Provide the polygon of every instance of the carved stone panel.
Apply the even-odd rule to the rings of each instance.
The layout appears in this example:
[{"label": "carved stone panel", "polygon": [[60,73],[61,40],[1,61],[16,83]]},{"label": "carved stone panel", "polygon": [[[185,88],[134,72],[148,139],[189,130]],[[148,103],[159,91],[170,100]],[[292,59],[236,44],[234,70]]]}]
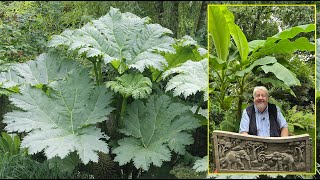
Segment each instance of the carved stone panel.
[{"label": "carved stone panel", "polygon": [[311,173],[312,158],[310,138],[308,134],[285,137],[263,137],[248,135],[244,135],[237,133],[222,131],[213,131],[214,153],[215,164],[217,172],[242,172],[255,173],[264,172],[262,173],[271,172],[298,172]]}]

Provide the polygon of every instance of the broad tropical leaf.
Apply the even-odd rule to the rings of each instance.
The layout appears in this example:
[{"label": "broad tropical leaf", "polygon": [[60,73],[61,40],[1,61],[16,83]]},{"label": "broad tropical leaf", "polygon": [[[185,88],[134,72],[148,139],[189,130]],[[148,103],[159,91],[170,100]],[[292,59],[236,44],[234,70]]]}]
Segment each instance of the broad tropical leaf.
[{"label": "broad tropical leaf", "polygon": [[315,24],[307,24],[303,25],[297,26],[290,28],[286,29],[271,37],[283,39],[287,39],[295,37],[297,35],[302,32],[306,33],[311,32],[315,30]]},{"label": "broad tropical leaf", "polygon": [[248,56],[249,48],[248,42],[246,37],[242,31],[239,26],[233,23],[230,23],[229,26],[230,31],[231,35],[233,38],[239,51],[240,56],[242,61],[246,61]]},{"label": "broad tropical leaf", "polygon": [[72,69],[77,68],[77,62],[69,59],[65,56],[57,51],[51,51],[48,53],[44,53],[37,57],[37,59],[33,61],[27,61],[26,63],[12,64],[7,72],[0,72],[0,84],[3,83],[2,88],[11,88],[23,84],[29,84],[33,86],[40,84],[47,84],[52,81],[60,79],[66,76],[68,72]]},{"label": "broad tropical leaf", "polygon": [[[198,112],[198,114],[206,118],[207,119],[209,119],[208,109],[204,109],[200,108]],[[193,106],[190,110],[194,113],[195,113],[198,107],[199,106]]]},{"label": "broad tropical leaf", "polygon": [[306,38],[304,37],[302,37],[295,40],[296,41],[291,41],[287,39],[277,40],[272,40],[274,41],[268,40],[266,41],[263,47],[260,48],[259,51],[256,51],[250,56],[255,57],[262,57],[267,55],[271,55],[274,53],[279,53],[277,54],[286,53],[292,53],[296,51],[296,50],[307,51],[314,51],[315,49],[315,45]]},{"label": "broad tropical leaf", "polygon": [[204,100],[208,100],[208,59],[203,59],[202,61],[196,62],[190,60],[184,63],[180,66],[175,68],[173,68],[163,73],[163,78],[165,78],[170,75],[175,73],[179,74],[171,78],[167,84],[166,89],[166,91],[170,91],[170,90],[174,89],[174,95],[177,96],[181,94],[183,94],[185,98],[192,94],[197,94],[195,93],[199,91],[204,92]]},{"label": "broad tropical leaf", "polygon": [[295,98],[296,96],[294,92],[293,92],[291,88],[282,81],[277,79],[267,78],[257,78],[256,81],[258,81],[264,84],[271,83],[272,85],[272,87],[280,88],[288,92],[294,96]]},{"label": "broad tropical leaf", "polygon": [[287,86],[299,86],[301,85],[299,79],[296,78],[295,74],[279,63],[275,63],[271,65],[265,65],[261,67],[265,73],[272,72],[278,79],[283,81]]},{"label": "broad tropical leaf", "polygon": [[106,116],[114,109],[109,106],[112,96],[111,92],[108,92],[106,88],[102,87],[94,87],[94,83],[89,79],[88,70],[84,69],[80,72],[75,69],[67,76],[60,80],[53,82],[48,85],[50,92],[48,94],[37,88],[28,85],[20,89],[22,94],[13,94],[10,98],[13,104],[22,110],[15,110],[6,114],[4,121],[7,125],[5,128],[8,132],[28,132],[21,143],[21,147],[27,148],[30,154],[36,153],[44,150],[46,156],[50,159],[56,156],[63,158],[67,156],[70,152],[76,151],[83,163],[87,164],[90,160],[97,162],[98,156],[96,151],[100,151],[108,153],[109,149],[106,143],[99,139],[108,137],[101,132],[94,125],[99,122],[106,120]]},{"label": "broad tropical leaf", "polygon": [[107,82],[106,86],[115,92],[119,92],[123,97],[127,98],[131,96],[135,99],[139,99],[146,98],[151,94],[152,90],[152,84],[151,80],[147,77],[145,77],[141,74],[125,74],[120,77],[116,77],[116,81],[111,81]]},{"label": "broad tropical leaf", "polygon": [[240,56],[242,61],[246,61],[248,56],[249,48],[247,40],[244,34],[240,28],[234,22],[234,17],[232,13],[224,6],[210,6],[209,9],[209,33],[212,37],[214,42],[215,48],[217,52],[218,56],[218,58],[222,60],[222,61],[226,61],[228,57],[229,52],[230,40],[230,35],[231,35],[239,51]]},{"label": "broad tropical leaf", "polygon": [[248,44],[249,48],[249,52],[254,51],[252,50],[256,50],[262,47],[263,47],[263,46],[265,42],[265,40],[252,40],[254,41],[250,41]]},{"label": "broad tropical leaf", "polygon": [[272,64],[278,61],[276,59],[275,57],[267,56],[266,57],[259,59],[255,61],[247,68],[241,71],[239,71],[235,74],[238,76],[243,76],[247,73],[251,72],[254,67],[261,65]]},{"label": "broad tropical leaf", "polygon": [[[251,56],[257,58],[262,57],[266,55],[270,55],[274,53],[291,53],[297,50],[300,50],[315,51],[314,43],[310,42],[307,38],[303,37],[296,39],[292,42],[290,39],[295,37],[300,33],[306,33],[311,32],[315,30],[315,25],[313,24],[305,24],[307,25],[302,25],[293,27],[285,30],[271,37],[267,38],[268,39],[264,41],[262,40],[258,40],[254,42],[256,43],[250,42],[251,46],[251,48],[254,51]],[[253,45],[255,45],[255,47],[252,46]]]},{"label": "broad tropical leaf", "polygon": [[0,87],[5,88],[3,89],[15,87],[16,86],[20,84],[20,83],[24,83],[25,82],[24,79],[23,79],[19,76],[18,76],[16,72],[15,72],[11,69],[10,69],[5,72],[0,72]]},{"label": "broad tropical leaf", "polygon": [[165,67],[163,71],[156,70],[152,70],[152,77],[153,81],[158,80],[156,81],[161,81],[161,76],[163,72],[172,68],[176,67],[180,65],[188,60],[199,61],[203,59],[207,56],[207,50],[203,48],[200,47],[194,39],[187,35],[182,38],[178,40],[177,41],[173,46],[175,49],[176,53],[165,53],[165,55],[164,56],[167,62],[167,66]]},{"label": "broad tropical leaf", "polygon": [[214,56],[210,55],[209,58],[210,69],[211,68],[215,69],[213,70],[215,71],[219,71],[227,68],[228,65],[227,62],[223,61],[218,58]]},{"label": "broad tropical leaf", "polygon": [[220,6],[209,6],[209,12],[208,10],[209,16],[209,20],[208,31],[211,36],[212,36],[217,54],[220,60],[226,61],[228,56],[230,43],[230,31],[228,26],[227,21],[223,13],[227,11],[228,11],[226,7]]},{"label": "broad tropical leaf", "polygon": [[64,45],[68,47],[70,51],[78,50],[78,54],[85,54],[86,58],[93,57],[101,57],[106,64],[111,62],[116,69],[118,69],[119,73],[123,73],[122,68],[135,68],[142,72],[146,68],[150,66],[161,71],[166,63],[164,56],[160,56],[159,52],[175,52],[171,44],[175,41],[167,34],[172,34],[171,30],[165,28],[157,24],[148,24],[148,18],[141,18],[131,13],[122,13],[117,9],[111,7],[109,12],[104,16],[100,17],[98,20],[94,20],[84,26],[80,29],[72,30],[66,30],[60,35],[54,35],[47,45],[50,47],[55,47],[59,45]]},{"label": "broad tropical leaf", "polygon": [[130,137],[123,138],[118,142],[119,146],[112,151],[117,155],[115,159],[121,166],[133,160],[134,164],[137,169],[141,168],[144,170],[148,170],[151,164],[160,167],[164,161],[169,161],[171,158],[170,150],[183,155],[186,151],[185,146],[193,143],[192,135],[185,131],[187,130],[196,128],[200,125],[197,119],[193,117],[190,107],[184,105],[171,99],[169,96],[165,95],[158,96],[154,95],[149,98],[147,103],[145,104],[140,100],[135,100],[127,109],[127,113],[124,119],[124,123],[125,127],[119,131]]}]

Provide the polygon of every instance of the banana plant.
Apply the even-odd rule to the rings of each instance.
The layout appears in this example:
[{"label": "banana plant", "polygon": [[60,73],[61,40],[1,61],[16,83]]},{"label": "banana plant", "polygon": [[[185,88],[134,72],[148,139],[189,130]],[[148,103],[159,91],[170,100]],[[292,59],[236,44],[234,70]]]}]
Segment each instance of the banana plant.
[{"label": "banana plant", "polygon": [[[256,71],[258,69],[266,74],[270,72],[274,74],[276,79],[272,78],[264,79],[264,82],[272,82],[273,85],[277,85],[295,96],[290,87],[300,85],[300,81],[297,79],[295,74],[284,66],[283,62],[278,60],[275,55],[280,54],[291,54],[298,50],[314,52],[315,50],[314,43],[309,41],[306,37],[295,38],[298,34],[311,32],[315,30],[315,24],[307,24],[289,28],[265,40],[256,40],[248,42],[244,34],[239,27],[234,22],[234,15],[228,10],[226,6],[209,6],[209,37],[212,42],[210,46],[213,50],[210,52],[210,76],[212,83],[210,84],[213,95],[218,101],[222,110],[230,110],[232,101],[236,96],[238,100],[237,111],[237,119],[239,120],[241,116],[243,97],[245,91],[252,81],[259,81]],[[235,92],[233,96],[231,95],[233,90]]]}]

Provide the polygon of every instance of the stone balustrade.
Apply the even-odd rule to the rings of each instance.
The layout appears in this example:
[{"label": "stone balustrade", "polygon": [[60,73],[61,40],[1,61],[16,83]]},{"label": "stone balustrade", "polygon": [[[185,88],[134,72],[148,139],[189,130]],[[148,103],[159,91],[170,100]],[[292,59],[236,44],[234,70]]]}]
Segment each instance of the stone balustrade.
[{"label": "stone balustrade", "polygon": [[311,173],[312,159],[313,159],[312,146],[310,142],[310,138],[308,134],[285,137],[263,137],[248,135],[243,135],[238,133],[222,131],[213,131],[214,153],[215,167],[216,165],[216,173],[224,172],[255,173],[273,173],[294,172]]}]

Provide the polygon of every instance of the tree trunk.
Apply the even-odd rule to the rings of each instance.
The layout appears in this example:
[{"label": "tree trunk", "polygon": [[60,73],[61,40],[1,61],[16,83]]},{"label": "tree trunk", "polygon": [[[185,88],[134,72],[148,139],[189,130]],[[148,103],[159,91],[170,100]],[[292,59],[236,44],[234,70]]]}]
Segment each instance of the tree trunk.
[{"label": "tree trunk", "polygon": [[196,32],[198,32],[204,25],[207,30],[207,5],[208,5],[206,1],[202,1],[201,3],[200,12],[199,12],[200,14],[198,20],[198,22],[196,28]]},{"label": "tree trunk", "polygon": [[197,28],[199,20],[199,18],[201,14],[202,1],[180,1],[178,7],[178,12],[179,22],[178,29],[177,38],[180,38],[184,36],[184,35],[188,35],[194,38]]},{"label": "tree trunk", "polygon": [[171,30],[172,30],[174,38],[175,37],[177,37],[178,15],[178,2],[174,1],[163,1],[163,7],[162,22],[162,26],[163,26]]},{"label": "tree trunk", "polygon": [[195,37],[196,35],[196,34],[198,27],[199,23],[200,25],[200,20],[202,7],[203,1],[194,1],[191,7],[191,13],[189,14],[189,18],[193,20],[193,25],[192,29],[190,33],[190,36]]}]

